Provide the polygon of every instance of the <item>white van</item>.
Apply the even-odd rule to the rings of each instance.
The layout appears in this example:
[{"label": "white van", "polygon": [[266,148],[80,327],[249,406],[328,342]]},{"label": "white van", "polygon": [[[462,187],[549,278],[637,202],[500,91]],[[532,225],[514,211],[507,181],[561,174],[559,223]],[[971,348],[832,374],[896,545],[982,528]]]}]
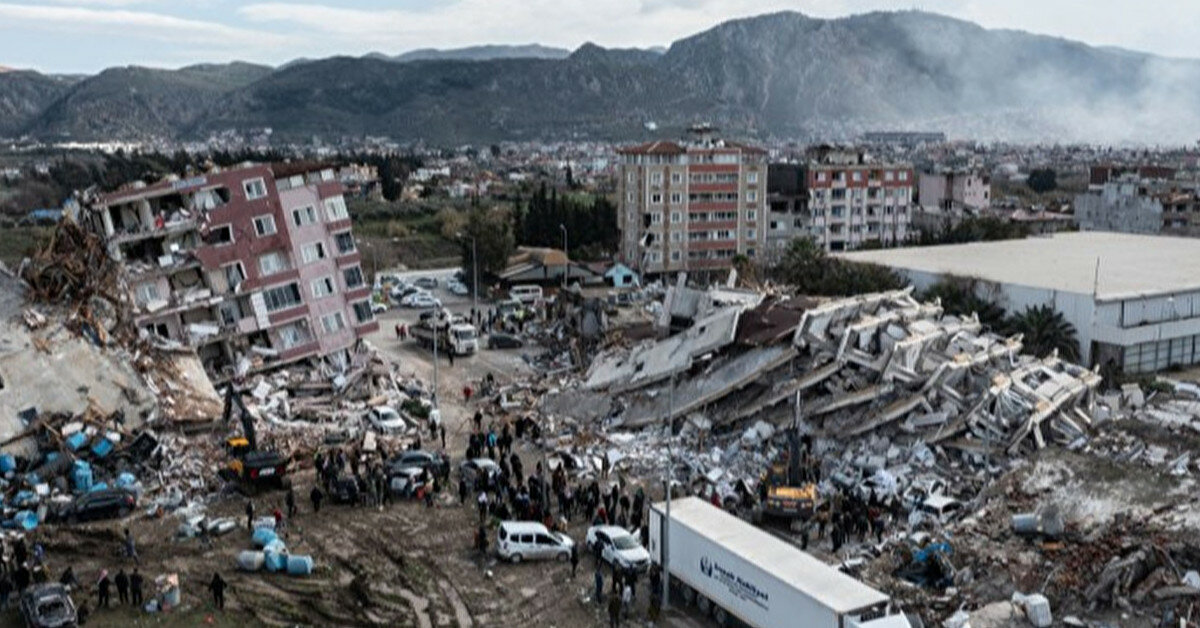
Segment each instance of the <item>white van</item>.
[{"label": "white van", "polygon": [[572,539],[564,534],[551,532],[543,525],[536,522],[514,521],[500,522],[497,534],[497,552],[500,558],[517,564],[523,560],[552,559],[564,561],[569,559],[574,543]]},{"label": "white van", "polygon": [[542,300],[543,296],[542,286],[526,284],[512,287],[509,292],[509,297],[526,305],[536,303]]}]

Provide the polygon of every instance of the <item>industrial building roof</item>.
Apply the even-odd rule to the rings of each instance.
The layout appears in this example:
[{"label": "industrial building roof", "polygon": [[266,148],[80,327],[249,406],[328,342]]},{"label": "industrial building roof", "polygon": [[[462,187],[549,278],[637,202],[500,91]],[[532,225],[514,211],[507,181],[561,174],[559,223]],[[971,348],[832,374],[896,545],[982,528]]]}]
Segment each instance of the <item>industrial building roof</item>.
[{"label": "industrial building roof", "polygon": [[[889,596],[861,582],[773,535],[754,526],[697,497],[672,500],[671,518],[686,527],[720,545],[782,581],[800,589],[826,607],[837,613],[848,613],[888,602]],[[665,503],[654,504],[655,511],[665,512]]]},{"label": "industrial building roof", "polygon": [[1099,301],[1168,294],[1200,289],[1200,277],[1195,270],[1200,264],[1200,239],[1101,232],[1074,232],[1015,240],[866,251],[838,254],[843,259],[926,273],[976,278],[987,281],[1084,294],[1095,294]]}]

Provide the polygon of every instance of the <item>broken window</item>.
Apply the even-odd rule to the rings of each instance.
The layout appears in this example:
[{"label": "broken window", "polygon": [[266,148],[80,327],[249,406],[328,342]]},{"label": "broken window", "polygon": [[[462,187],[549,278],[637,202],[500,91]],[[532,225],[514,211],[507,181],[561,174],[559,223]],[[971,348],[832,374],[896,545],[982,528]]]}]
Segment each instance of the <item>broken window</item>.
[{"label": "broken window", "polygon": [[233,243],[234,239],[231,225],[227,224],[216,227],[214,227],[209,231],[208,243],[215,246],[227,245]]}]

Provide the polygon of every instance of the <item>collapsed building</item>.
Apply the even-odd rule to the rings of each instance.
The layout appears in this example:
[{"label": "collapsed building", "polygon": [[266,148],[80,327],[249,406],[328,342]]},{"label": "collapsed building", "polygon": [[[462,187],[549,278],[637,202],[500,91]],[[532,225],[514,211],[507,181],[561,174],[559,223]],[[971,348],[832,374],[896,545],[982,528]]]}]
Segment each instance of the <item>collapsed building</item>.
[{"label": "collapsed building", "polygon": [[173,176],[149,186],[139,182],[93,200],[81,213],[81,223],[102,237],[109,256],[118,262],[134,298],[135,326],[165,344],[194,348],[215,383],[304,360],[324,358],[344,368],[357,341],[379,327],[371,308],[371,288],[364,275],[343,194],[344,188],[331,167],[307,163],[251,164],[179,178]]}]

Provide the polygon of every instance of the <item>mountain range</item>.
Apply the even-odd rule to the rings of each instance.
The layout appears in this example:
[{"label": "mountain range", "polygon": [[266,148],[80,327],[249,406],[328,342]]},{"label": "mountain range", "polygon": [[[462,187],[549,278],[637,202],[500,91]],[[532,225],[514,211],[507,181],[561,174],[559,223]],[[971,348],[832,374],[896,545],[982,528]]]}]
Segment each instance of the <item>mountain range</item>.
[{"label": "mountain range", "polygon": [[382,54],[295,61],[279,68],[243,63],[189,66],[178,70],[112,68],[90,77],[60,77],[19,70],[0,73],[0,136],[29,135],[45,139],[202,138],[213,132],[271,127],[277,137],[300,139],[374,135],[442,144],[541,139],[635,140],[650,137],[649,121],[664,131],[703,121],[722,127],[727,133],[756,138],[846,139],[866,130],[943,130],[952,136],[985,140],[1190,144],[1200,138],[1200,61],[1173,59],[1014,31],[989,30],[972,23],[925,12],[879,12],[828,20],[787,12],[730,21],[674,43],[666,50],[608,49],[587,43],[572,52],[539,46],[484,46],[449,51],[417,50],[394,58]]}]

